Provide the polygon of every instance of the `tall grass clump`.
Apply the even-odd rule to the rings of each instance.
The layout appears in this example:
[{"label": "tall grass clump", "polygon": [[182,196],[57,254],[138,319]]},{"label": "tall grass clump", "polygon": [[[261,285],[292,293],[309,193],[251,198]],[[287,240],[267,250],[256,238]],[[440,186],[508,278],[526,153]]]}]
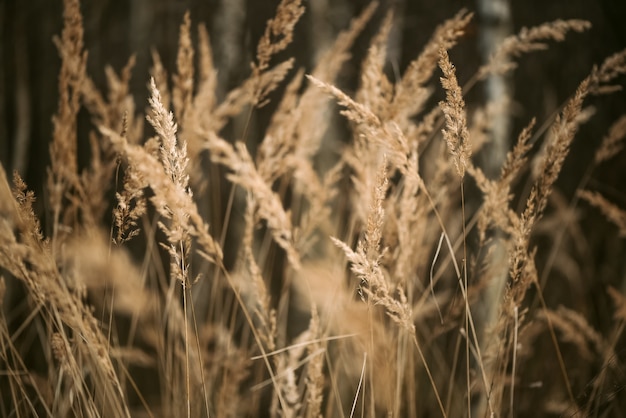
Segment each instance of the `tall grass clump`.
[{"label": "tall grass clump", "polygon": [[[496,176],[488,174],[477,156],[490,137],[493,103],[467,103],[468,92],[492,76],[514,72],[517,58],[591,28],[584,20],[559,20],[528,29],[506,39],[489,60],[462,84],[450,52],[460,44],[474,15],[464,10],[442,23],[404,72],[391,79],[385,69],[394,14],[383,17],[362,60],[356,91],[340,89],[338,79],[352,47],[377,10],[370,4],[340,35],[309,72],[284,53],[305,10],[301,0],[282,0],[258,41],[248,77],[218,100],[218,74],[207,29],[186,13],[180,26],[176,66],[170,75],[154,49],[147,103],[135,103],[129,88],[135,57],[118,73],[107,69],[108,92],[101,92],[88,73],[79,0],[64,0],[64,27],[55,42],[61,61],[44,195],[36,196],[16,171],[12,176],[0,168],[0,415],[4,417],[49,416],[113,417],[289,417],[624,416],[624,329],[626,321],[626,282],[605,289],[614,316],[600,329],[564,290],[551,285],[558,269],[575,257],[561,241],[585,240],[577,210],[599,211],[626,237],[626,210],[593,185],[594,170],[622,151],[626,127],[624,115],[610,127],[574,194],[565,201],[556,184],[580,127],[591,117],[590,106],[600,96],[618,93],[626,68],[626,49],[592,68],[554,115],[525,122]],[[275,109],[258,145],[249,143],[255,113],[272,102]],[[328,139],[333,131],[332,111],[341,113],[347,136]],[[85,136],[77,123],[81,112],[90,115],[90,131]],[[89,149],[90,160],[81,164],[77,149]],[[546,232],[554,239],[549,246],[541,238]],[[35,200],[43,202],[43,214],[36,211]],[[231,129],[236,119],[244,129]]]}]

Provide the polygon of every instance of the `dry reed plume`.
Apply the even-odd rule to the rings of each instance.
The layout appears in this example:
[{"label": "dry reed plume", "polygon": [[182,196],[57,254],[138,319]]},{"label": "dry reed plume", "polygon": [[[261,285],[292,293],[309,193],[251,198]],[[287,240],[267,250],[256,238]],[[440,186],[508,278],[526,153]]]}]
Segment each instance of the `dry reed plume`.
[{"label": "dry reed plume", "polygon": [[[605,286],[613,320],[598,330],[591,313],[577,310],[576,301],[545,289],[569,256],[566,245],[548,253],[539,237],[553,218],[583,209],[600,211],[626,238],[626,210],[595,187],[592,170],[623,152],[626,116],[609,128],[588,171],[571,200],[561,204],[557,181],[579,130],[588,118],[587,103],[618,91],[626,69],[626,49],[593,68],[554,117],[527,121],[495,179],[488,176],[475,157],[487,140],[494,106],[466,103],[467,93],[488,77],[516,70],[516,59],[590,28],[585,20],[559,20],[522,31],[506,41],[466,84],[460,83],[450,51],[460,43],[474,16],[463,10],[439,26],[421,52],[398,77],[391,78],[385,68],[394,14],[384,16],[366,51],[355,93],[344,92],[337,81],[354,43],[376,11],[376,3],[366,7],[307,74],[293,58],[283,58],[305,9],[300,0],[282,0],[258,42],[248,77],[218,100],[218,74],[207,29],[200,23],[195,31],[189,12],[181,21],[176,66],[170,77],[155,49],[145,118],[129,89],[135,57],[118,73],[107,67],[108,92],[100,92],[86,71],[87,55],[78,0],[64,0],[64,27],[55,43],[61,58],[58,108],[54,116],[45,196],[35,196],[16,172],[11,182],[0,168],[0,416],[277,417],[559,416],[623,416],[624,362],[625,287]],[[278,104],[256,148],[248,143],[252,115],[275,99]],[[348,137],[330,141],[331,112],[336,104],[349,129]],[[572,239],[578,218],[568,215],[557,240]],[[82,110],[91,116],[91,133],[84,139],[76,123]],[[90,149],[90,162],[78,164],[78,144]],[[239,138],[227,127],[236,119],[246,121]],[[34,210],[35,198],[46,202],[43,218]],[[19,306],[8,305],[9,295],[23,298]],[[228,185],[225,204],[220,181]]]}]

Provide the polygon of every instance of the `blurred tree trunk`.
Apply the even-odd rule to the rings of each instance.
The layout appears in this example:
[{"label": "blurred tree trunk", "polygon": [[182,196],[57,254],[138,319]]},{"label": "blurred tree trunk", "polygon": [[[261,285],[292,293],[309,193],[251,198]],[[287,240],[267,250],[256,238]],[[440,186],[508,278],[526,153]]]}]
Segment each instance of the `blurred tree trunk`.
[{"label": "blurred tree trunk", "polygon": [[[485,82],[484,87],[485,103],[498,103],[498,111],[494,114],[492,122],[491,140],[487,145],[483,166],[488,176],[492,178],[498,175],[510,145],[511,124],[510,113],[510,104],[513,94],[512,78],[509,74],[503,75],[490,75]],[[511,10],[508,0],[477,0],[478,9],[480,48],[483,62],[487,62],[495,50],[512,31]]]},{"label": "blurred tree trunk", "polygon": [[[490,127],[490,141],[486,144],[481,163],[482,168],[488,177],[497,178],[510,146],[511,125],[510,104],[513,98],[513,83],[510,74],[501,75],[492,74],[484,81],[484,102],[488,105],[497,105],[497,111],[491,116]],[[504,39],[512,33],[511,13],[509,0],[477,0],[479,28],[479,45],[482,61],[486,63]],[[505,267],[507,254],[501,234],[496,233],[494,237],[494,250],[490,256],[490,265],[504,267],[494,273],[496,278],[484,296],[484,303],[480,304],[481,308],[476,312],[479,330],[483,333],[497,321],[498,309],[508,278],[508,271]],[[487,416],[489,411],[488,398],[490,392],[487,387],[479,401],[473,404],[472,416]],[[487,368],[487,375],[491,376],[493,372]]]}]

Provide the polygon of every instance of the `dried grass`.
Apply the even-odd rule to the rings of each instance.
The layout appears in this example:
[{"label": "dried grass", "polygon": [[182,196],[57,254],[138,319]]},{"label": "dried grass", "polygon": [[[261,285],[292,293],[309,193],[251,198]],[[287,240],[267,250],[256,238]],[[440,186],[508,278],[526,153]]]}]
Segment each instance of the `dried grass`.
[{"label": "dried grass", "polygon": [[[395,416],[523,416],[553,413],[592,416],[602,407],[620,408],[617,392],[607,387],[620,384],[626,304],[623,289],[606,288],[614,303],[613,322],[601,324],[566,295],[575,285],[555,291],[561,273],[579,284],[585,275],[564,267],[586,248],[582,242],[547,262],[539,235],[562,223],[576,223],[578,198],[597,208],[618,228],[616,240],[626,236],[626,212],[583,183],[569,206],[561,201],[557,181],[580,127],[591,115],[584,106],[594,95],[614,93],[626,68],[626,50],[611,56],[584,79],[553,121],[540,153],[533,148],[543,133],[533,118],[521,132],[494,180],[471,158],[488,138],[489,120],[499,105],[466,103],[466,91],[486,77],[516,68],[513,59],[590,27],[582,20],[557,21],[522,31],[507,40],[462,89],[448,51],[460,42],[473,16],[464,9],[438,27],[424,49],[395,81],[386,75],[388,41],[394,20],[392,12],[384,16],[361,65],[358,89],[352,94],[337,87],[337,79],[354,43],[377,9],[373,2],[341,34],[308,75],[292,58],[275,62],[291,42],[304,9],[300,0],[282,0],[258,43],[249,76],[219,100],[217,69],[206,27],[198,24],[198,46],[192,40],[194,25],[188,12],[180,25],[176,66],[171,78],[154,50],[146,119],[154,136],[146,136],[129,88],[134,58],[119,72],[106,68],[108,93],[101,93],[87,74],[79,2],[64,1],[64,31],[55,42],[61,58],[58,110],[54,116],[45,204],[51,231],[43,231],[34,207],[35,195],[16,173],[11,184],[0,167],[0,318],[1,416],[270,416],[274,417]],[[255,153],[248,146],[248,126],[240,138],[230,138],[227,124],[242,116],[248,121],[282,84],[285,88]],[[594,157],[593,168],[623,151],[624,116],[611,126]],[[349,138],[328,138],[333,100],[351,129]],[[445,100],[428,110],[438,66]],[[76,126],[79,111],[89,112],[93,129],[85,139]],[[77,161],[78,141],[88,141],[91,159],[84,168]],[[231,197],[224,208],[219,183]],[[21,306],[8,305],[22,291]],[[586,233],[576,226],[577,239],[584,242]],[[532,389],[540,372],[543,389]],[[223,215],[224,225],[208,224]],[[527,192],[516,183],[527,178]],[[558,361],[539,360],[548,354]]]}]

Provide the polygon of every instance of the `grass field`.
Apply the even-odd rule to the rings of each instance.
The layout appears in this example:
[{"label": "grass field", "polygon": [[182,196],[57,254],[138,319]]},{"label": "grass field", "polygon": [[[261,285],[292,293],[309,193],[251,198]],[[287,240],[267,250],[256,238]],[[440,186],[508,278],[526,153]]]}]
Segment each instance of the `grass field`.
[{"label": "grass field", "polygon": [[[599,213],[621,241],[626,237],[626,210],[594,184],[594,171],[623,151],[626,114],[595,135],[603,139],[572,194],[557,189],[557,180],[580,128],[593,116],[593,104],[619,92],[626,72],[626,49],[597,64],[549,118],[526,120],[526,127],[505,140],[511,147],[494,172],[485,166],[484,149],[497,139],[493,133],[511,96],[487,103],[465,103],[469,93],[494,77],[513,73],[517,59],[592,28],[585,20],[562,20],[546,23],[507,38],[466,83],[460,84],[450,55],[475,17],[464,9],[441,24],[404,72],[392,78],[385,69],[392,15],[382,19],[361,64],[357,90],[341,89],[336,81],[355,41],[375,12],[375,3],[353,19],[309,73],[293,59],[280,60],[304,11],[301,0],[283,0],[258,43],[248,78],[218,101],[218,79],[206,27],[192,24],[188,13],[181,23],[176,68],[166,69],[154,50],[148,103],[136,103],[129,90],[134,57],[120,73],[108,69],[108,91],[98,91],[89,74],[79,0],[64,0],[64,29],[55,41],[61,61],[58,104],[49,143],[50,158],[43,195],[34,195],[19,175],[0,170],[0,416],[5,417],[339,417],[580,416],[617,417],[626,416],[626,273],[581,266],[591,244],[580,211]],[[259,144],[249,142],[253,115],[271,100],[275,110]],[[76,121],[87,111],[91,132],[84,136]],[[606,284],[592,287],[600,295],[585,292],[587,276]],[[88,149],[89,162],[80,162],[79,149]],[[346,129],[334,129],[337,113]],[[34,201],[43,202],[44,213],[35,210]],[[623,183],[610,185],[624,195]],[[602,309],[588,309],[602,299]]]}]

